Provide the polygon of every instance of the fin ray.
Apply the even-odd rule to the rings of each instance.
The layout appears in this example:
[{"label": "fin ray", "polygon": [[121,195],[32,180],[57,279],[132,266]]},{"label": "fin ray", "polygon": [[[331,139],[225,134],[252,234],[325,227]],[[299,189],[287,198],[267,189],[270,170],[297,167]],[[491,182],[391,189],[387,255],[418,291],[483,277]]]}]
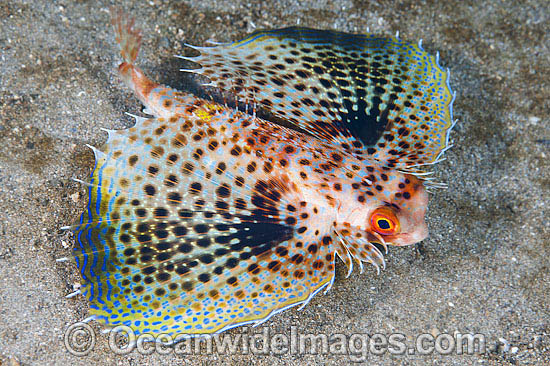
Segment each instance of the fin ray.
[{"label": "fin ray", "polygon": [[[198,108],[193,116],[168,123],[160,118],[148,119],[141,124],[112,134],[96,164],[90,183],[89,204],[75,231],[76,242],[75,259],[84,279],[80,292],[91,302],[91,314],[107,326],[130,325],[139,333],[151,332],[184,333],[214,333],[240,324],[264,321],[284,309],[308,302],[314,294],[331,282],[334,275],[334,249],[329,237],[322,237],[332,229],[325,221],[299,222],[286,220],[301,213],[301,196],[278,169],[260,165],[258,157],[242,153],[238,160],[242,168],[231,165],[238,161],[227,157],[246,137],[216,132],[207,138],[209,128],[218,129],[217,120]],[[194,121],[194,127],[186,132],[186,140],[205,130],[204,137],[183,146],[175,138],[188,121]],[[219,142],[216,150],[208,147],[213,139]],[[253,172],[245,162],[256,164]],[[298,211],[291,211],[286,207],[292,204]],[[176,180],[165,180],[173,174]],[[308,231],[297,231],[303,225]],[[224,121],[233,116],[220,116]],[[169,198],[176,193],[180,195],[175,199]],[[194,156],[200,148],[204,153]],[[233,141],[226,146],[222,141]]]},{"label": "fin ray", "polygon": [[259,31],[240,41],[213,47],[201,47],[194,61],[202,67],[201,74],[207,76],[217,87],[234,93],[237,98],[256,102],[284,122],[359,155],[369,155],[394,167],[430,162],[438,159],[448,144],[448,136],[452,126],[452,106],[454,95],[449,86],[449,72],[440,68],[438,54],[431,56],[422,48],[421,42],[417,45],[402,41],[398,37],[384,38],[294,27],[270,31]]}]

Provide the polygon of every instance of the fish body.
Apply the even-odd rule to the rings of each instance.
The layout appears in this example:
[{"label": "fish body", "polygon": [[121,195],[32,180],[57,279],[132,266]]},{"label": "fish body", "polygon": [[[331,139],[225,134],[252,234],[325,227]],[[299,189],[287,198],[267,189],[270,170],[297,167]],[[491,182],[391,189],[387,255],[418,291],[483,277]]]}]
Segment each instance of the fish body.
[{"label": "fish body", "polygon": [[299,28],[256,33],[239,43],[198,49],[201,55],[192,59],[203,67],[196,71],[210,78],[213,86],[231,92],[236,98],[259,105],[286,123],[282,124],[166,87],[148,79],[135,64],[141,37],[119,13],[113,21],[124,61],[119,67],[119,74],[145,106],[150,117],[136,117],[136,124],[127,130],[111,131],[105,147],[95,151],[96,163],[89,185],[89,204],[76,227],[75,261],[83,276],[82,292],[88,299],[93,317],[107,326],[128,325],[138,334],[214,334],[242,324],[263,322],[284,309],[308,302],[320,289],[328,290],[334,281],[336,256],[345,262],[350,273],[354,262],[363,268],[363,261],[384,267],[383,251],[387,245],[408,245],[424,239],[428,233],[424,219],[428,198],[421,168],[438,160],[447,145],[451,121],[452,94],[447,84],[448,76],[422,49],[394,38],[384,39]]}]

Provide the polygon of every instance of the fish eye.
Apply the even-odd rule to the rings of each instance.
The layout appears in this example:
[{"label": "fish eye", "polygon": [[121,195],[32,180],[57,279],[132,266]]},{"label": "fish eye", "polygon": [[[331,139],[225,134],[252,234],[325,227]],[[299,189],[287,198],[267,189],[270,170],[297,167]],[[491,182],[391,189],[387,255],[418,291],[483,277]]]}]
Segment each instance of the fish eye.
[{"label": "fish eye", "polygon": [[371,216],[371,226],[377,233],[385,235],[389,235],[397,233],[399,230],[399,223],[396,216],[391,209],[385,207],[381,207],[383,208],[376,209]]}]

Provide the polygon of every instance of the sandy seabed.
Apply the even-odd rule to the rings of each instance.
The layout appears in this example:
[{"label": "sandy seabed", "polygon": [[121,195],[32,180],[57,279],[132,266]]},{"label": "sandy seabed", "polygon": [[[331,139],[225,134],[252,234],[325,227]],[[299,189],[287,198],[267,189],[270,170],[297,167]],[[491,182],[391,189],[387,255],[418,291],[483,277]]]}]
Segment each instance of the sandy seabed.
[{"label": "sandy seabed", "polygon": [[[123,112],[140,112],[141,106],[116,76],[115,67],[120,60],[109,24],[108,1],[0,1],[0,331],[0,365],[180,365],[184,364],[271,365],[346,365],[354,362],[383,365],[550,365],[550,231],[548,205],[550,201],[550,11],[546,0],[508,1],[250,1],[155,1],[122,3],[144,31],[144,45],[138,64],[154,79],[182,89],[190,79],[177,70],[185,65],[172,55],[184,53],[183,42],[201,45],[206,40],[228,41],[238,39],[255,29],[296,25],[353,32],[372,32],[387,36],[399,31],[403,39],[419,41],[432,53],[439,51],[442,65],[451,68],[451,85],[458,94],[453,109],[458,122],[451,136],[454,146],[435,169],[437,178],[450,186],[432,194],[427,218],[431,236],[417,246],[390,249],[386,270],[379,275],[370,266],[361,276],[357,270],[346,280],[344,266],[339,264],[333,289],[326,295],[316,296],[304,310],[291,309],[264,324],[271,334],[325,334],[333,343],[339,334],[349,338],[357,334],[403,334],[411,345],[419,334],[475,333],[485,336],[486,352],[473,354],[368,354],[366,359],[334,352],[248,351],[223,352],[201,348],[198,352],[142,355],[136,351],[120,356],[109,350],[108,339],[96,322],[89,323],[97,336],[95,347],[87,356],[74,356],[65,349],[64,333],[70,325],[87,317],[87,303],[82,297],[65,298],[79,281],[78,269],[55,259],[71,255],[72,237],[58,228],[74,222],[86,205],[86,189],[70,178],[87,179],[93,167],[93,154],[84,144],[100,146],[107,140],[100,128],[128,128],[133,122]],[[264,328],[238,328],[226,333],[235,338],[263,334]]]}]

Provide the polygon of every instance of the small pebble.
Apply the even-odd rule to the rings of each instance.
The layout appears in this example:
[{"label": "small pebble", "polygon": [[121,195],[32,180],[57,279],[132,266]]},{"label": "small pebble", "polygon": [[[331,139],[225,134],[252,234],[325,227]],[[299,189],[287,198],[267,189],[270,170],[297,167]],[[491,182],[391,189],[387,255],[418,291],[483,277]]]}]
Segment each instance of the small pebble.
[{"label": "small pebble", "polygon": [[79,193],[78,191],[70,195],[70,199],[71,198],[73,202],[77,203],[79,201],[80,197],[80,191]]}]

